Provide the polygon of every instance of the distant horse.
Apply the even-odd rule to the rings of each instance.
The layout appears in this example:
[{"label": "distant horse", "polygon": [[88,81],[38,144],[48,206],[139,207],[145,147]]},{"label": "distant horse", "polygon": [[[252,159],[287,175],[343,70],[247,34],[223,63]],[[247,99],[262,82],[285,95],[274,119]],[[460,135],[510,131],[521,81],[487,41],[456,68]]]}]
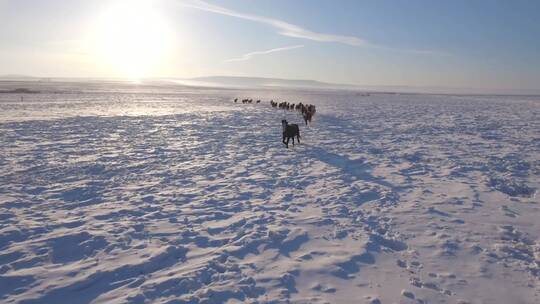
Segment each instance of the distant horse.
[{"label": "distant horse", "polygon": [[294,145],[294,137],[296,136],[298,143],[300,143],[300,135],[299,126],[296,124],[288,124],[287,120],[282,120],[283,137],[282,140],[283,142],[286,146],[288,149],[288,144],[290,139],[292,138],[293,147]]},{"label": "distant horse", "polygon": [[314,115],[316,111],[316,107],[313,105],[302,105],[300,110],[301,112],[306,125],[308,125],[308,122],[311,123],[312,118]]},{"label": "distant horse", "polygon": [[308,123],[308,121],[311,125],[311,121],[312,119],[313,113],[309,111],[307,111],[302,114],[302,115],[306,125],[307,127]]}]

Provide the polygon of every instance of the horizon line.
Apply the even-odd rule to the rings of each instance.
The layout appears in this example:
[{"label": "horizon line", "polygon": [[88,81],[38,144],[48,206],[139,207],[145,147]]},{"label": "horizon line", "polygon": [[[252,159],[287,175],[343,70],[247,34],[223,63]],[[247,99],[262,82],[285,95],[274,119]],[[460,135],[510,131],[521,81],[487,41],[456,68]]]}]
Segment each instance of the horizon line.
[{"label": "horizon line", "polygon": [[[505,96],[540,96],[540,89],[532,88],[523,88],[519,89],[513,88],[496,88],[445,86],[423,85],[376,84],[363,84],[335,83],[312,79],[302,79],[271,77],[255,76],[212,75],[191,77],[167,76],[159,76],[145,77],[138,79],[132,79],[127,77],[115,76],[111,77],[99,76],[36,76],[20,74],[8,74],[4,75],[0,75],[0,82],[18,82],[42,81],[47,79],[52,82],[59,80],[73,80],[118,81],[141,84],[140,82],[156,80],[189,80],[196,81],[202,78],[215,78],[219,77],[230,78],[237,78],[269,80],[294,81],[307,81],[316,82],[322,85],[337,86],[337,88],[321,88],[325,89],[352,90],[372,90],[377,93],[393,93],[416,94],[451,95],[482,95]],[[427,92],[421,90],[452,90],[456,92]],[[459,90],[466,91],[483,91],[474,93],[458,92]],[[413,91],[398,91],[401,89],[408,89]],[[339,88],[339,86],[347,87],[349,88]],[[376,91],[378,90],[390,90],[388,91]],[[264,88],[271,88],[269,85]],[[220,86],[211,86],[215,88]]]}]

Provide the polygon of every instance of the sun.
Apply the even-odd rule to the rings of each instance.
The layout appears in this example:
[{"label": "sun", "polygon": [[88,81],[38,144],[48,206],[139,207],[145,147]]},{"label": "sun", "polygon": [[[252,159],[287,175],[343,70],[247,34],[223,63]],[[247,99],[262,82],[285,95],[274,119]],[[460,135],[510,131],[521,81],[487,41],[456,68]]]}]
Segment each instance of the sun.
[{"label": "sun", "polygon": [[94,31],[93,45],[100,62],[105,64],[116,73],[132,79],[140,79],[155,71],[156,67],[161,64],[171,50],[173,42],[171,31],[164,19],[154,9],[151,1],[137,0],[117,2],[106,10],[98,18]]}]

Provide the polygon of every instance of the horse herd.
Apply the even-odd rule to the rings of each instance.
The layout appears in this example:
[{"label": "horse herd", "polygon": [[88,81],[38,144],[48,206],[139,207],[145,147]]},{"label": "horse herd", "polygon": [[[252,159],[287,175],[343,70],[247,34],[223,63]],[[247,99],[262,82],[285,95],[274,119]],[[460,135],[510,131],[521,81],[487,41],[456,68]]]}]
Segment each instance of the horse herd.
[{"label": "horse herd", "polygon": [[[244,104],[249,104],[253,103],[253,99],[243,99],[240,101]],[[257,103],[257,104],[261,102],[261,100],[256,100],[255,103]],[[238,102],[238,98],[235,98],[234,101],[236,103]]]},{"label": "horse herd", "polygon": [[[300,102],[296,104],[284,101],[279,103],[272,100],[270,100],[270,103],[273,108],[277,108],[287,110],[296,111],[300,112],[304,120],[306,126],[310,123],[316,111],[316,106],[311,104],[304,104]],[[293,147],[295,136],[299,144],[300,142],[300,130],[298,124],[289,124],[286,120],[282,120],[282,142],[288,147],[289,140],[292,139]],[[243,99],[240,101],[244,104],[250,104],[254,102],[253,99]],[[234,102],[238,104],[239,99],[235,97]],[[256,100],[255,103],[259,104],[262,100]]]}]

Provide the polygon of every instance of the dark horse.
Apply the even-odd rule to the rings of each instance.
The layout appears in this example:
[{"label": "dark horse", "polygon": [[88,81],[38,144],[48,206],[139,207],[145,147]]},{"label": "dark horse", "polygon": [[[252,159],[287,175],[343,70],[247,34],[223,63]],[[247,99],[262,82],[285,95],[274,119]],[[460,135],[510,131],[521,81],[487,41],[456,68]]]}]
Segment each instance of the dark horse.
[{"label": "dark horse", "polygon": [[311,125],[311,121],[312,119],[313,113],[309,111],[307,111],[302,114],[302,115],[306,125],[307,127],[308,123],[308,121]]},{"label": "dark horse", "polygon": [[298,143],[300,143],[300,135],[299,126],[296,124],[288,124],[287,120],[282,120],[283,136],[283,142],[286,146],[288,148],[289,139],[293,138],[292,139],[293,147],[294,145],[294,137],[296,136]]}]

